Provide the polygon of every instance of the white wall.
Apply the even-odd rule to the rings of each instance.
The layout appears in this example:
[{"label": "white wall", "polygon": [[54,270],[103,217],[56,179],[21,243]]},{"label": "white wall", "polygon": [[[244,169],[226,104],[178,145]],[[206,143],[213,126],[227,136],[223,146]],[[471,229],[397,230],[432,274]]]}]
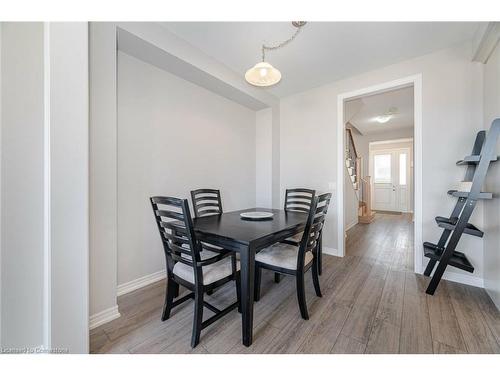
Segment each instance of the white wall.
[{"label": "white wall", "polygon": [[[281,197],[286,187],[299,185],[327,191],[331,182],[336,184],[337,152],[337,96],[343,93],[421,73],[423,85],[423,238],[428,241],[437,241],[441,231],[435,224],[434,216],[450,214],[456,200],[446,195],[446,191],[463,178],[464,170],[455,166],[455,162],[469,153],[476,133],[481,127],[482,106],[481,101],[482,84],[481,65],[470,62],[471,50],[470,45],[466,44],[382,68],[282,99],[281,104]],[[461,241],[461,249],[465,251],[477,269],[472,277],[483,278],[482,240],[468,236]],[[333,199],[325,229],[325,246],[335,248],[337,244],[337,208]],[[478,225],[482,226],[482,207],[478,206],[472,221]]]},{"label": "white wall", "polygon": [[[484,190],[495,193],[495,199],[484,202],[484,222],[483,231],[485,232],[484,239],[484,263],[485,267],[484,272],[485,288],[498,308],[500,309],[500,197],[500,167],[498,162],[490,165],[486,181]],[[493,120],[500,117],[500,46],[497,44],[496,48],[485,66],[484,73],[484,128],[488,130]],[[498,156],[500,154],[500,141],[497,145]]]},{"label": "white wall", "polygon": [[3,23],[2,28],[2,141],[1,150],[2,194],[1,243],[2,257],[1,283],[2,315],[2,345],[6,347],[35,347],[43,344],[44,336],[44,143],[44,32],[42,23]]},{"label": "white wall", "polygon": [[163,250],[149,201],[149,196],[162,195],[190,198],[190,190],[200,188],[219,188],[222,194],[223,208],[227,211],[255,206],[256,196],[256,149],[255,112],[236,103],[119,51],[118,56],[118,285],[122,284],[164,269],[165,265]]},{"label": "white wall", "polygon": [[272,207],[273,170],[272,167],[273,140],[272,135],[272,109],[270,108],[269,108],[256,112],[256,184],[256,206],[261,207]]},{"label": "white wall", "polygon": [[50,178],[50,347],[65,348],[72,353],[88,353],[88,285],[89,281],[88,252],[88,95],[88,24],[84,22],[71,22],[69,23],[51,23],[46,26],[49,37],[50,64],[49,68],[50,84]]},{"label": "white wall", "polygon": [[2,120],[1,170],[2,210],[1,244],[2,252],[1,289],[2,309],[2,346],[13,348],[34,348],[38,347],[66,349],[73,353],[88,353],[88,201],[87,197],[88,181],[88,50],[87,46],[88,30],[87,23],[6,23],[2,25]]},{"label": "white wall", "polygon": [[[2,191],[1,187],[2,179],[2,165],[1,161],[2,149],[2,139],[1,135],[2,131],[2,34],[3,22],[0,22],[0,213],[2,212]],[[0,348],[2,345],[2,284],[2,229],[1,231],[2,225],[2,215],[0,214]]]},{"label": "white wall", "polygon": [[11,347],[33,347],[41,345],[66,349],[73,353],[88,353],[88,146],[88,23],[2,23],[2,83],[1,87],[2,107],[10,109],[2,112],[1,177],[2,204],[1,255],[2,344]]},{"label": "white wall", "polygon": [[113,317],[117,316],[116,293],[117,265],[117,186],[116,153],[117,149],[116,140],[116,73],[116,26],[112,23],[92,22],[89,27],[89,44],[90,102],[89,147],[90,151],[89,166],[89,175],[90,251],[90,316],[108,309],[115,309]]}]

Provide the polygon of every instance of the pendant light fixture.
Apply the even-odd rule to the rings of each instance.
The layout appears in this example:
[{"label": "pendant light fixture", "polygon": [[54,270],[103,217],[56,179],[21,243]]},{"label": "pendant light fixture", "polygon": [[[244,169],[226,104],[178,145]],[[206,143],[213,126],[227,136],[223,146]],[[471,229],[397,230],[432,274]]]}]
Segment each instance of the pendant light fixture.
[{"label": "pendant light fixture", "polygon": [[271,86],[277,84],[281,79],[281,72],[269,63],[265,61],[265,51],[277,50],[292,42],[301,30],[301,28],[307,23],[304,21],[295,21],[291,23],[296,29],[295,33],[288,39],[276,45],[272,46],[262,45],[262,61],[258,63],[247,71],[245,75],[246,81],[254,86],[265,87]]}]

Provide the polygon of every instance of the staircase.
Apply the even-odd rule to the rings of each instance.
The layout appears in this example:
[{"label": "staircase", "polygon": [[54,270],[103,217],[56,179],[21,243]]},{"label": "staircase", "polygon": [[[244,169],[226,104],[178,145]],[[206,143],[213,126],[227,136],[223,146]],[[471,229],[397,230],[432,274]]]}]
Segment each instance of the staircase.
[{"label": "staircase", "polygon": [[371,208],[371,183],[370,176],[362,177],[362,159],[358,154],[353,138],[351,129],[346,127],[346,139],[345,162],[348,174],[350,178],[359,203],[358,210],[358,222],[363,223],[369,223],[374,220],[375,216]]}]

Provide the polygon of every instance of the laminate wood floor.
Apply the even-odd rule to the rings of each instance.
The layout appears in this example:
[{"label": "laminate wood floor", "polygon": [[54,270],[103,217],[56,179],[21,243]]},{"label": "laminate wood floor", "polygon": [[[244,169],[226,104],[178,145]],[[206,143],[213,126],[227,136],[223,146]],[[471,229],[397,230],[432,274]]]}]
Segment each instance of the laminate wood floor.
[{"label": "laminate wood floor", "polygon": [[[413,231],[409,216],[402,215],[378,214],[372,224],[358,224],[348,232],[345,257],[341,258],[325,255],[321,283],[323,298],[315,297],[310,271],[306,278],[306,290],[310,319],[306,321],[301,319],[296,298],[294,278],[285,276],[279,284],[274,284],[272,272],[263,271],[261,300],[255,304],[254,321],[254,344],[248,349],[241,344],[241,319],[236,310],[201,332],[201,343],[194,350],[190,347],[194,303],[190,301],[174,309],[170,319],[164,322],[160,320],[165,288],[164,280],[118,298],[121,317],[91,331],[90,342],[91,353],[500,353],[500,314],[484,290],[443,280],[434,296],[425,295],[428,278],[413,273]],[[236,299],[234,284],[228,284],[207,299],[217,307],[225,307]],[[205,318],[212,314],[209,310],[205,310]]]}]

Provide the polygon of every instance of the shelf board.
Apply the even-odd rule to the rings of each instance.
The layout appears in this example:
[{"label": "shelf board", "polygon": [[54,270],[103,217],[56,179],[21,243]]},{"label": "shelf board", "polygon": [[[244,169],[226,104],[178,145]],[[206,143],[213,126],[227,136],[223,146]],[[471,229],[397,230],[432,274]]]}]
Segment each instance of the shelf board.
[{"label": "shelf board", "polygon": [[[455,251],[447,264],[452,266],[472,273],[474,270],[474,268],[467,258],[464,253]],[[441,257],[442,251],[445,249],[441,249],[436,245],[425,241],[424,246],[424,255],[429,258],[435,260],[439,261]]]},{"label": "shelf board", "polygon": [[[444,217],[437,216],[435,219],[439,227],[449,230],[454,231],[456,226],[456,222],[458,221],[458,218],[453,218],[449,219]],[[479,237],[483,237],[484,233],[472,224],[468,223],[464,229],[464,233],[475,236]]]},{"label": "shelf board", "polygon": [[[460,197],[467,198],[469,194],[469,192],[465,192],[454,190],[450,190],[446,193],[455,197]],[[489,192],[482,192],[480,193],[479,194],[478,199],[492,199],[493,197],[493,193]]]},{"label": "shelf board", "polygon": [[[470,155],[465,157],[464,158],[464,159],[456,162],[456,165],[476,165],[480,162],[481,156],[482,155]],[[491,160],[490,162],[494,162],[498,161],[499,157],[497,156],[496,158]]]}]

